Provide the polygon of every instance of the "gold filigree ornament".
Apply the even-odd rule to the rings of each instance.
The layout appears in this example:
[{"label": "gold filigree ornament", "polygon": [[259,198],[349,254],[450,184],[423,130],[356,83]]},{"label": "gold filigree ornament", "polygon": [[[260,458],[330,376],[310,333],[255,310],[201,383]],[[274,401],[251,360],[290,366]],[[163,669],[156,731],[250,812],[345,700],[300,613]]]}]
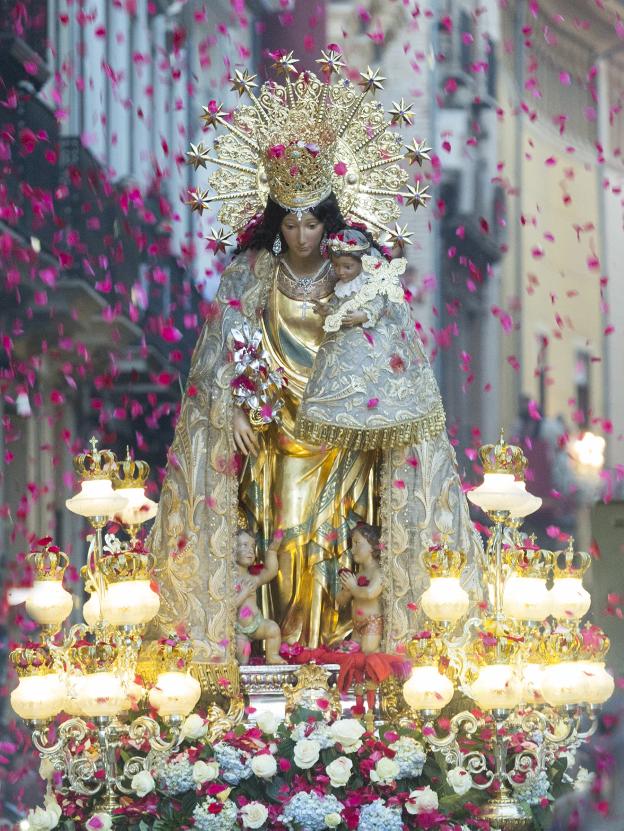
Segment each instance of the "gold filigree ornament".
[{"label": "gold filigree ornament", "polygon": [[[230,80],[234,91],[249,100],[228,113],[214,100],[203,108],[202,120],[207,128],[224,128],[226,132],[214,139],[212,150],[203,141],[192,145],[186,156],[195,169],[216,165],[218,169],[208,179],[212,191],[199,187],[191,191],[188,204],[200,214],[214,202],[223,202],[217,218],[238,234],[264,209],[268,197],[299,215],[318,204],[334,191],[344,218],[364,223],[370,231],[383,233],[392,241],[411,242],[407,229],[389,226],[400,216],[400,198],[415,209],[425,205],[429,196],[420,183],[404,191],[409,175],[400,162],[404,159],[421,165],[429,151],[424,142],[407,146],[407,154],[394,125],[411,124],[413,113],[406,101],[395,102],[387,118],[382,104],[370,97],[382,86],[383,76],[367,67],[358,86],[339,76],[343,66],[340,54],[329,50],[319,60],[322,79],[310,72],[298,72],[292,52],[281,55],[273,66],[281,82],[267,81],[256,92],[255,76],[238,69]],[[212,230],[210,239],[222,250],[230,238]]]},{"label": "gold filigree ornament", "polygon": [[[340,694],[335,684],[330,684],[330,674],[325,668],[313,663],[301,666],[296,673],[296,680],[294,684],[283,684],[283,690],[286,702],[286,711],[287,717],[298,707],[315,710],[323,713],[324,717],[330,718],[331,713],[341,715],[342,709]],[[325,700],[329,701],[329,706],[324,709],[319,706],[319,700]]]}]

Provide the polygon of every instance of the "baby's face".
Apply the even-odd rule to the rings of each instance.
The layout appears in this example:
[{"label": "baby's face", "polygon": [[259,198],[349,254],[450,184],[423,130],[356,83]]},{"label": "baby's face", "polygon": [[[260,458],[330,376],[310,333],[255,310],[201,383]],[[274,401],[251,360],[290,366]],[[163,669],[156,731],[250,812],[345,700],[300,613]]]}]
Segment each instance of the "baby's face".
[{"label": "baby's face", "polygon": [[347,255],[331,256],[332,265],[337,278],[339,282],[349,282],[357,277],[362,272],[362,265],[360,260],[355,257]]},{"label": "baby's face", "polygon": [[354,562],[359,565],[367,564],[373,557],[373,548],[366,538],[362,534],[355,530],[352,536],[352,553]]},{"label": "baby's face", "polygon": [[248,567],[252,565],[255,559],[255,540],[248,534],[243,532],[238,534],[236,542],[236,562],[242,567]]}]

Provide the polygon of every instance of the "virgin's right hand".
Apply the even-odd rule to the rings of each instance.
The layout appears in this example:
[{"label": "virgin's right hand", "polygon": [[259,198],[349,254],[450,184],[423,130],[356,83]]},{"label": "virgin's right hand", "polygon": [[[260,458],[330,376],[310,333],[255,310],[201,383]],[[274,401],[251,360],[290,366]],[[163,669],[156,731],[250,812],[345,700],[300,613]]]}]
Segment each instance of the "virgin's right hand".
[{"label": "virgin's right hand", "polygon": [[258,453],[259,447],[257,436],[249,421],[247,414],[241,409],[236,407],[234,411],[233,428],[234,441],[238,449],[243,455],[247,455],[251,453]]}]

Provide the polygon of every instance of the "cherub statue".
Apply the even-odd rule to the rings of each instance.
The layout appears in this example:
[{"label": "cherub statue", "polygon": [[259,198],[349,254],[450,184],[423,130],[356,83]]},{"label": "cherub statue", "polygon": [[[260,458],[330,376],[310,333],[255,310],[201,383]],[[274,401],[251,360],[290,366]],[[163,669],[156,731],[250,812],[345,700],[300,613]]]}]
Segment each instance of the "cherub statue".
[{"label": "cherub statue", "polygon": [[382,573],[380,565],[380,527],[359,522],[352,534],[352,556],[357,568],[356,575],[348,569],[341,569],[339,576],[342,588],[336,597],[337,604],[342,607],[350,601],[353,625],[352,640],[360,645],[361,651],[368,654],[379,651],[383,635],[382,592]]},{"label": "cherub statue", "polygon": [[251,649],[251,640],[266,641],[265,655],[267,664],[283,664],[287,662],[278,655],[281,644],[281,632],[277,623],[264,617],[257,604],[257,591],[263,585],[272,581],[278,575],[278,562],[277,555],[279,540],[276,535],[267,549],[263,566],[255,565],[256,553],[255,539],[244,529],[239,529],[236,541],[236,560],[238,572],[234,587],[236,595],[237,616],[235,625],[236,639],[236,653],[239,664],[249,664]]}]

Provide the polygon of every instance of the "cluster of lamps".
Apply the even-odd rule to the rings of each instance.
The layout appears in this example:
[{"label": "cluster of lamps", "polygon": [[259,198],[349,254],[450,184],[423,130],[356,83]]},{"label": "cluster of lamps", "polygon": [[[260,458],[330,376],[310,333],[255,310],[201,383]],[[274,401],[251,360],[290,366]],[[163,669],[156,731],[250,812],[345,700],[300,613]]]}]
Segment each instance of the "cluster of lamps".
[{"label": "cluster of lamps", "polygon": [[[414,666],[403,690],[408,707],[430,727],[423,734],[433,749],[443,752],[449,766],[462,766],[475,776],[475,787],[489,788],[496,779],[501,787],[486,816],[494,827],[522,829],[532,827],[526,807],[514,794],[553,763],[558,751],[577,745],[595,730],[597,709],[613,694],[614,680],[604,667],[609,640],[597,626],[580,624],[592,601],[582,582],[591,560],[589,554],[574,551],[573,539],[564,552],[547,551],[522,538],[519,529],[524,518],[539,508],[542,501],[528,492],[523,478],[527,462],[520,448],[505,443],[502,434],[498,444],[479,448],[485,481],[467,495],[494,522],[483,565],[485,595],[474,616],[467,617],[472,602],[460,582],[466,555],[451,549],[444,540],[423,555],[431,583],[421,597],[421,606],[429,625],[407,646]],[[466,710],[457,714],[442,728],[438,722],[440,711],[450,703],[457,689],[469,698],[482,715]],[[496,728],[486,749],[464,751],[462,741],[494,721]],[[510,737],[519,731],[527,736],[522,749],[513,756]],[[537,731],[542,741],[533,741]]]},{"label": "cluster of lamps", "polygon": [[[26,600],[26,611],[41,626],[41,641],[15,649],[10,655],[20,681],[11,695],[12,708],[32,727],[34,745],[66,778],[71,788],[85,795],[100,794],[103,808],[114,809],[120,794],[131,793],[130,778],[151,763],[149,756],[137,756],[122,764],[118,749],[128,738],[139,746],[147,741],[150,754],[168,752],[178,739],[181,719],[194,709],[202,691],[198,681],[190,675],[191,642],[175,635],[158,642],[157,658],[159,670],[155,683],[149,691],[137,681],[136,669],[145,627],[159,611],[160,599],[152,575],[152,558],[138,538],[141,524],[155,515],[158,505],[144,494],[150,466],[128,457],[120,462],[110,450],[98,450],[95,438],[90,451],[74,457],[74,468],[81,480],[80,492],[65,502],[69,510],[88,519],[94,531],[82,577],[91,596],[83,608],[84,621],[63,632],[63,625],[73,610],[73,597],[62,585],[69,557],[45,539],[42,549],[28,555],[34,567],[34,585]],[[159,724],[148,716],[135,717],[136,704],[145,697],[167,725],[167,737],[162,736]],[[130,540],[123,541],[103,531],[112,520],[123,525]],[[88,756],[74,752],[84,738],[90,739]],[[63,712],[69,717],[52,730],[53,719]]]}]

